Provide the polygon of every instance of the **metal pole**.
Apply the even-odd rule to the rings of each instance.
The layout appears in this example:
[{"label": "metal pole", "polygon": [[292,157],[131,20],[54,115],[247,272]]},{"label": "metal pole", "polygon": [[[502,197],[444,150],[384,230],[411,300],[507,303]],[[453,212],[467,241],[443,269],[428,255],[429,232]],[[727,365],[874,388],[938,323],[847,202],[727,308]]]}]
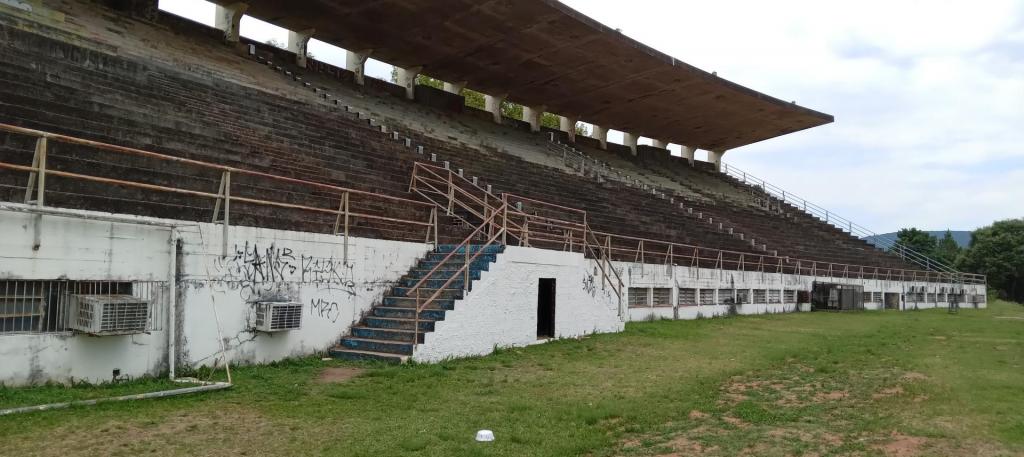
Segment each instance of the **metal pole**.
[{"label": "metal pole", "polygon": [[226,257],[228,253],[229,231],[230,221],[231,175],[231,171],[224,171],[224,212],[222,232],[222,256]]},{"label": "metal pole", "polygon": [[348,265],[349,236],[349,213],[350,203],[349,205],[350,195],[348,191],[343,194],[344,228],[343,260],[343,265]]}]

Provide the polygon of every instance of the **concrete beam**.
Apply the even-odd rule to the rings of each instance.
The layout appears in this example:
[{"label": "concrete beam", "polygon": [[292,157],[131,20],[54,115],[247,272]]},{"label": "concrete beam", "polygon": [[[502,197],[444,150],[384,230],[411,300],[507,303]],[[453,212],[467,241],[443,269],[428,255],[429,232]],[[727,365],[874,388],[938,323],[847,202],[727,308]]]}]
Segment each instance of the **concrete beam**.
[{"label": "concrete beam", "polygon": [[215,26],[224,32],[224,38],[227,43],[236,43],[240,41],[240,20],[249,7],[248,3],[238,2],[226,6],[216,5]]},{"label": "concrete beam", "polygon": [[366,50],[354,51],[347,51],[346,58],[346,68],[354,73],[354,80],[357,85],[364,85],[365,79],[365,63],[372,53],[372,49],[364,49]]},{"label": "concrete beam", "polygon": [[560,130],[566,133],[568,138],[569,142],[575,142],[576,131],[576,127],[578,123],[578,117],[574,117],[560,116]]},{"label": "concrete beam", "polygon": [[508,94],[496,95],[485,95],[485,110],[492,114],[494,122],[498,124],[502,124],[502,117],[501,104],[506,98]]},{"label": "concrete beam", "polygon": [[309,41],[315,32],[315,29],[307,29],[300,31],[289,31],[288,38],[288,50],[296,54],[296,65],[302,68],[306,68],[307,64],[308,44]]},{"label": "concrete beam", "polygon": [[415,97],[415,86],[417,77],[422,70],[422,67],[418,66],[417,67],[405,68],[396,68],[397,78],[397,83],[406,89],[406,99],[413,100]]},{"label": "concrete beam", "polygon": [[655,139],[652,142],[653,147],[663,149],[667,149],[669,144],[667,141]]},{"label": "concrete beam", "polygon": [[723,151],[708,151],[708,161],[716,165],[715,166],[716,170],[721,171],[721,166],[722,158],[727,151],[721,150]]},{"label": "concrete beam", "polygon": [[631,149],[633,156],[637,155],[637,150],[639,135],[634,134],[626,132],[624,132],[623,139],[623,144]]},{"label": "concrete beam", "polygon": [[539,132],[541,129],[541,118],[547,107],[543,105],[536,106],[523,106],[522,120],[529,123],[532,132]]},{"label": "concrete beam", "polygon": [[443,90],[446,92],[458,95],[461,94],[462,90],[466,87],[467,83],[465,80],[460,82],[452,83],[448,82],[444,82],[443,86]]},{"label": "concrete beam", "polygon": [[608,128],[597,125],[593,125],[591,132],[591,137],[595,139],[599,140],[601,149],[607,149],[607,142]]},{"label": "concrete beam", "polygon": [[682,145],[681,148],[681,156],[689,161],[692,166],[695,159],[695,154],[696,148],[690,146]]}]

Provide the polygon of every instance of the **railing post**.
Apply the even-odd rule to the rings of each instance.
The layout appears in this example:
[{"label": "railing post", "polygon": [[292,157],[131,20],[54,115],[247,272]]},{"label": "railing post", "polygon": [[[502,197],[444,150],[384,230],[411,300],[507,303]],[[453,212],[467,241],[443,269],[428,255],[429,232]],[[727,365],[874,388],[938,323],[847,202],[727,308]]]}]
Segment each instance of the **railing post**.
[{"label": "railing post", "polygon": [[[36,198],[35,203],[37,207],[43,207],[45,204],[45,182],[47,163],[47,155],[48,141],[46,137],[40,137],[37,139],[33,162],[33,166],[36,170],[35,177],[30,173],[29,181],[29,185],[26,190],[26,203],[29,203],[33,181],[35,182],[35,188]],[[33,243],[33,251],[38,250],[41,245],[41,236],[42,214],[36,214],[34,218],[33,227],[34,240]]]},{"label": "railing post", "polygon": [[44,202],[43,200],[45,183],[46,158],[48,142],[47,137],[39,137],[37,140],[33,157],[32,166],[35,170],[30,172],[25,194],[24,203],[28,204],[32,202],[32,193],[36,192],[36,200],[35,202],[37,206],[43,206]]},{"label": "railing post", "polygon": [[230,222],[230,211],[231,189],[231,171],[225,171],[223,176],[224,184],[224,196],[222,234],[222,256],[226,257],[228,253],[229,234]]},{"label": "railing post", "polygon": [[503,194],[503,204],[502,209],[503,213],[502,218],[502,245],[507,246],[507,240],[508,226],[507,222],[508,218],[508,206],[507,197]]},{"label": "railing post", "polygon": [[448,202],[447,213],[450,217],[453,213],[454,193],[453,172],[450,170],[448,170]]},{"label": "railing post", "polygon": [[464,247],[465,254],[464,257],[464,272],[465,270],[464,279],[464,290],[467,294],[470,289],[470,257],[469,253],[472,245],[471,243],[467,243]]},{"label": "railing post", "polygon": [[348,265],[349,238],[350,204],[350,193],[348,192],[343,193],[344,231],[343,258],[343,265]]}]

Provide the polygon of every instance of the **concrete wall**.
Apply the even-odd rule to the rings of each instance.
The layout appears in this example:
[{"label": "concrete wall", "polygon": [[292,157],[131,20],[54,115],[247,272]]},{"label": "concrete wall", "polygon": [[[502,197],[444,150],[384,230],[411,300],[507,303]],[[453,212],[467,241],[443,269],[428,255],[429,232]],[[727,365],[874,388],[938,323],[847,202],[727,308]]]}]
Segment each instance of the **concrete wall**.
[{"label": "concrete wall", "polygon": [[[628,313],[630,321],[639,321],[657,319],[694,319],[700,317],[715,317],[727,315],[731,307],[723,304],[726,298],[717,296],[718,289],[779,290],[782,303],[770,303],[754,300],[754,293],[750,294],[752,303],[735,305],[736,314],[743,315],[801,311],[810,311],[809,307],[798,307],[796,303],[786,299],[785,290],[811,291],[814,281],[820,282],[857,285],[862,286],[866,297],[868,292],[899,293],[901,297],[913,288],[923,287],[932,293],[942,287],[954,287],[967,289],[968,294],[985,295],[985,285],[960,285],[920,282],[850,279],[846,278],[704,269],[678,266],[648,265],[638,263],[616,262],[616,266],[627,283],[627,289],[672,288],[672,306],[630,307]],[[680,288],[691,289],[709,289],[717,291],[712,305],[684,306],[680,304],[679,293]],[[947,302],[909,302],[900,303],[900,309],[926,309],[949,306]],[[883,305],[865,298],[865,310],[880,310]],[[969,308],[975,305],[968,303],[960,306]],[[986,303],[978,303],[978,308],[985,308]],[[629,304],[627,296],[623,300]]]},{"label": "concrete wall", "polygon": [[[221,225],[116,216],[144,223],[184,224],[175,229],[181,239],[178,266],[177,298],[178,366],[212,365],[220,349],[222,334],[231,360],[240,363],[257,363],[326,350],[431,247],[424,244],[356,238],[350,238],[348,265],[344,263],[342,238],[330,235],[236,226],[230,229],[228,256],[222,257]],[[32,251],[34,215],[0,209],[0,279],[158,281],[166,289],[170,270],[170,227],[53,216],[43,216],[40,250]],[[158,375],[166,371],[168,358],[167,306],[166,293],[154,300],[154,314],[160,317],[159,330],[139,335],[92,337],[68,332],[52,334],[0,334],[0,383],[14,385],[47,381],[68,382],[74,380],[109,381],[115,367],[128,376]],[[302,330],[270,334],[252,332],[252,302],[261,298],[297,301],[304,305]],[[76,210],[75,214],[101,215]]]},{"label": "concrete wall", "polygon": [[618,299],[608,289],[602,290],[600,277],[594,275],[595,263],[580,254],[519,247],[507,247],[505,251],[473,287],[466,299],[457,301],[454,310],[447,313],[445,320],[437,323],[435,331],[426,335],[424,343],[417,346],[413,359],[419,361],[431,362],[457,357],[484,355],[491,353],[495,347],[514,347],[538,343],[537,330],[538,285],[540,277],[556,279],[555,314],[555,334],[557,338],[579,337],[587,334],[623,331],[624,323],[620,316]]},{"label": "concrete wall", "polygon": [[[47,334],[0,334],[0,384],[17,385],[51,381],[109,381],[115,368],[126,376],[160,375],[168,369],[168,297],[173,283],[176,298],[177,366],[201,366],[215,363],[223,342],[233,363],[260,363],[327,350],[431,247],[425,244],[350,238],[348,263],[343,261],[344,245],[340,236],[250,227],[230,228],[227,256],[222,256],[222,227],[218,225],[79,211],[66,211],[77,216],[41,216],[39,250],[32,249],[37,216],[16,210],[21,205],[8,205],[0,214],[0,280],[96,280],[150,282],[159,286],[154,298],[155,329],[148,334],[94,337],[67,332]],[[625,309],[629,297],[623,297],[621,314],[619,300],[603,287],[595,263],[579,254],[509,246],[474,285],[472,293],[457,305],[415,351],[414,360],[425,361],[488,354],[496,347],[523,346],[536,343],[538,279],[553,278],[557,281],[555,334],[560,338],[623,330],[625,320],[688,319],[726,315],[733,311],[718,298],[708,306],[679,306],[679,288],[809,290],[814,280],[862,285],[867,292],[905,292],[920,285],[931,291],[943,285],[726,271],[619,262],[614,264],[629,288],[671,288],[671,306]],[[302,330],[272,334],[252,332],[252,303],[259,300],[294,300],[304,305]],[[736,315],[796,311],[794,303],[737,305]],[[172,225],[178,239],[176,257],[177,280],[170,279]],[[901,309],[925,309],[945,303],[901,303]],[[984,286],[966,286],[970,293],[984,294]],[[94,220],[98,218],[116,218],[118,222]]]}]

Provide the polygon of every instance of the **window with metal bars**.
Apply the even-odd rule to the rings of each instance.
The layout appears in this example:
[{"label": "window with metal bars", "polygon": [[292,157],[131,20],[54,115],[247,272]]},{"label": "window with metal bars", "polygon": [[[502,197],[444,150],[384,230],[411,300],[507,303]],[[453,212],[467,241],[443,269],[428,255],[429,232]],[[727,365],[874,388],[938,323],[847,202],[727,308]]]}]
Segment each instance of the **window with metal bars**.
[{"label": "window with metal bars", "polygon": [[782,290],[772,289],[768,291],[768,303],[773,304],[781,304],[781,298]]},{"label": "window with metal bars", "polygon": [[734,294],[734,289],[718,289],[718,300],[720,304],[725,304],[727,305],[735,303]]},{"label": "window with metal bars", "polygon": [[751,296],[750,289],[736,289],[736,304],[751,304]]},{"label": "window with metal bars", "polygon": [[715,305],[715,300],[714,295],[715,291],[714,289],[700,289],[700,305]]},{"label": "window with metal bars", "polygon": [[652,305],[655,307],[672,307],[671,288],[652,288]]},{"label": "window with metal bars", "polygon": [[[70,331],[74,324],[71,320],[71,304],[73,296],[90,295],[123,296],[135,296],[148,300],[163,294],[165,283],[155,282],[93,281],[55,280],[0,280],[0,334],[27,333],[53,333]],[[147,329],[153,329],[154,320],[152,314],[148,318]]]},{"label": "window with metal bars", "polygon": [[760,304],[767,304],[767,297],[766,290],[762,289],[753,289],[753,303]]},{"label": "window with metal bars", "polygon": [[784,303],[789,303],[789,304],[798,302],[797,301],[797,291],[795,290],[785,290],[784,293]]},{"label": "window with metal bars", "polygon": [[696,289],[692,288],[679,288],[678,293],[678,301],[680,306],[697,306],[697,300]]},{"label": "window with metal bars", "polygon": [[650,307],[650,303],[648,299],[648,288],[640,288],[630,287],[628,290],[628,304],[630,308],[646,307]]}]

